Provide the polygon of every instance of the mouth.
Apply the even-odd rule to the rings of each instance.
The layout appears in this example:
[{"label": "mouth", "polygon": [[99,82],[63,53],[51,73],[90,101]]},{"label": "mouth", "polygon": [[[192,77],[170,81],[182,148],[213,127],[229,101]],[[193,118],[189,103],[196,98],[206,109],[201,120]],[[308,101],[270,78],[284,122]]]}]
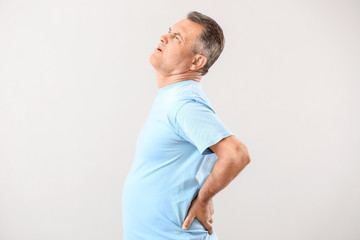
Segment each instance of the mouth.
[{"label": "mouth", "polygon": [[163,50],[161,45],[160,43],[156,49],[157,51],[162,52],[163,52]]}]

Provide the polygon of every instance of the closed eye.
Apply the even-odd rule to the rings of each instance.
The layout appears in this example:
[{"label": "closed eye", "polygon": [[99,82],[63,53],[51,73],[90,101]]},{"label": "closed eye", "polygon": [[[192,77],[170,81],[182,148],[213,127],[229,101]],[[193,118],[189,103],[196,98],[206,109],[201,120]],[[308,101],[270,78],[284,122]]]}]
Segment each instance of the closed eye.
[{"label": "closed eye", "polygon": [[[182,42],[180,38],[178,37],[179,35],[179,33],[174,33],[176,39],[180,42]],[[169,27],[168,33],[171,33],[171,27]]]}]

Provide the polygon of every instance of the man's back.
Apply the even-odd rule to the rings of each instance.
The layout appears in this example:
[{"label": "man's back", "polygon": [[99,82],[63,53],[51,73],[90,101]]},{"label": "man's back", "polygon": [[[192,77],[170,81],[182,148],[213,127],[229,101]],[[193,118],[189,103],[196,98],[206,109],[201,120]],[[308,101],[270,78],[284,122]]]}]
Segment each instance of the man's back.
[{"label": "man's back", "polygon": [[216,233],[210,235],[202,224],[196,218],[189,229],[185,231],[181,229],[189,207],[205,180],[209,176],[217,157],[208,147],[215,144],[225,137],[232,135],[228,129],[216,116],[207,98],[202,90],[199,82],[191,80],[186,80],[169,85],[159,89],[148,117],[138,137],[134,161],[125,183],[123,193],[123,223],[125,240],[143,239],[170,240],[191,240],[216,239]]}]

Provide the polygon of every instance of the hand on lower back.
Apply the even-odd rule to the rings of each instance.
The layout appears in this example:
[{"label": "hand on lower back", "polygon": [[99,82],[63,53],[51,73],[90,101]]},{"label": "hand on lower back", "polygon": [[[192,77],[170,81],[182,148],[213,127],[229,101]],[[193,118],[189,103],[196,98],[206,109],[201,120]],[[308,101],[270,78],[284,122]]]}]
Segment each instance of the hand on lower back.
[{"label": "hand on lower back", "polygon": [[183,223],[182,230],[187,230],[188,229],[195,218],[206,228],[210,235],[213,233],[212,225],[213,221],[212,216],[214,212],[214,209],[212,199],[205,201],[200,200],[196,197],[192,202],[190,206],[186,217]]}]

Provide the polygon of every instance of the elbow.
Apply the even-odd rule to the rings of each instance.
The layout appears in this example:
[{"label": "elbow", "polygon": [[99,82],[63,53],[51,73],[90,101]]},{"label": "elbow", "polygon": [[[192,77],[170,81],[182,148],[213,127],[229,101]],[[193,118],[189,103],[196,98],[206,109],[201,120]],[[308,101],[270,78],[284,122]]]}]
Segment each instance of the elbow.
[{"label": "elbow", "polygon": [[223,171],[228,171],[232,173],[231,176],[235,175],[235,176],[243,170],[250,162],[250,157],[247,146],[244,144],[239,140],[235,138],[231,138],[232,141],[229,142],[227,146],[222,149],[222,150],[217,152],[215,151],[218,156],[219,160],[218,162],[218,166],[222,166],[219,168],[225,169],[227,169]]},{"label": "elbow", "polygon": [[250,163],[251,160],[250,157],[248,150],[248,148],[244,145],[243,155],[242,157],[244,162],[246,162],[246,165]]},{"label": "elbow", "polygon": [[235,150],[236,154],[235,153],[236,159],[236,161],[240,168],[242,169],[247,165],[249,164],[251,160],[250,157],[247,146],[245,144],[241,143],[240,143],[236,146]]}]

